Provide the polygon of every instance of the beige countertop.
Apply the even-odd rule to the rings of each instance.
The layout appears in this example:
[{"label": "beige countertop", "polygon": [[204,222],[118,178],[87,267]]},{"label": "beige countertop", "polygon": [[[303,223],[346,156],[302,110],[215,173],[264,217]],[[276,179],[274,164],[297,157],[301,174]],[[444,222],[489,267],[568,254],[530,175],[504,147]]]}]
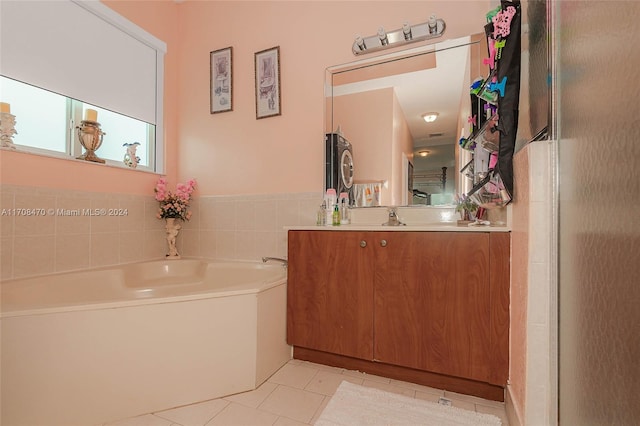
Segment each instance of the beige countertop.
[{"label": "beige countertop", "polygon": [[474,226],[458,225],[454,222],[449,223],[444,222],[440,223],[413,224],[404,226],[385,226],[378,224],[352,224],[336,226],[319,226],[315,225],[297,226],[285,227],[286,230],[328,231],[363,231],[406,232],[410,231],[419,232],[510,232],[511,230],[508,226],[504,225],[499,226],[493,225],[476,225]]}]

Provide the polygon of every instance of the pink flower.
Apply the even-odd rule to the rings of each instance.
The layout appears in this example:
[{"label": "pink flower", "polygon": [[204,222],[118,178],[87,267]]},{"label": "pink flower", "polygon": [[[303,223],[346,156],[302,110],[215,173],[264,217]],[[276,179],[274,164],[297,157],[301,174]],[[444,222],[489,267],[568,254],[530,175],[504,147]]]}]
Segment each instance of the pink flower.
[{"label": "pink flower", "polygon": [[167,190],[167,181],[163,178],[159,178],[154,189],[155,194],[155,198],[159,203],[159,209],[156,216],[160,219],[167,218],[177,218],[185,220],[190,220],[191,213],[188,209],[191,197],[196,185],[195,179],[188,180],[186,184],[182,183],[177,184],[175,194]]}]

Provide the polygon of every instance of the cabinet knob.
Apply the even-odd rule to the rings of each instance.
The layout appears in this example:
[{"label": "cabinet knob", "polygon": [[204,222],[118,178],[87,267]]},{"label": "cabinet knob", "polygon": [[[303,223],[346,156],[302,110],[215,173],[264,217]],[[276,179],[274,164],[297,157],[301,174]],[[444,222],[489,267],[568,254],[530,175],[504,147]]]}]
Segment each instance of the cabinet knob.
[{"label": "cabinet knob", "polygon": [[380,241],[380,245],[383,247],[386,247],[387,245],[387,241],[383,239],[383,240]]},{"label": "cabinet knob", "polygon": [[365,240],[361,240],[360,243],[360,247],[364,248],[364,246],[365,248],[367,244]]}]

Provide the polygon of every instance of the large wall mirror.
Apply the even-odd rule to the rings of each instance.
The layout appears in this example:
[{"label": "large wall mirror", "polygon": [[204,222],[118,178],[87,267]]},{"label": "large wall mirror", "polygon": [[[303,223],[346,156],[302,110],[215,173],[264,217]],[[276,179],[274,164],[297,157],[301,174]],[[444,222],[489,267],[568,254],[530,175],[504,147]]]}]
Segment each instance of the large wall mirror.
[{"label": "large wall mirror", "polygon": [[[470,158],[470,154],[458,147],[460,136],[469,136],[471,105],[469,87],[474,78],[486,76],[488,71],[481,61],[487,56],[486,39],[481,33],[361,60],[328,68],[326,75],[326,96],[325,133],[339,132],[352,146],[354,185],[375,185],[379,190],[379,205],[439,205],[452,203],[454,194],[467,192],[471,183],[458,172]],[[437,114],[435,121],[428,122],[422,117],[430,113]]]}]

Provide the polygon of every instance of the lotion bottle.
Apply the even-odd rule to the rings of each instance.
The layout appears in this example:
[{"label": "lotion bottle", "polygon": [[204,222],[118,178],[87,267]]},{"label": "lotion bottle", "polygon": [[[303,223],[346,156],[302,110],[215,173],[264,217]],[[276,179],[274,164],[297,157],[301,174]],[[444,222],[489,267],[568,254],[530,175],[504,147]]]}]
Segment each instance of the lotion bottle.
[{"label": "lotion bottle", "polygon": [[326,220],[325,224],[328,226],[331,226],[333,221],[333,214],[334,208],[337,204],[337,199],[336,192],[334,188],[328,188],[326,192],[325,198]]},{"label": "lotion bottle", "polygon": [[322,226],[326,225],[326,206],[324,200],[322,204],[321,204],[317,214],[317,220],[316,225],[318,226]]},{"label": "lotion bottle", "polygon": [[342,192],[339,197],[340,217],[340,222],[342,225],[350,223],[350,212],[348,207],[349,205],[349,198],[348,193]]}]

